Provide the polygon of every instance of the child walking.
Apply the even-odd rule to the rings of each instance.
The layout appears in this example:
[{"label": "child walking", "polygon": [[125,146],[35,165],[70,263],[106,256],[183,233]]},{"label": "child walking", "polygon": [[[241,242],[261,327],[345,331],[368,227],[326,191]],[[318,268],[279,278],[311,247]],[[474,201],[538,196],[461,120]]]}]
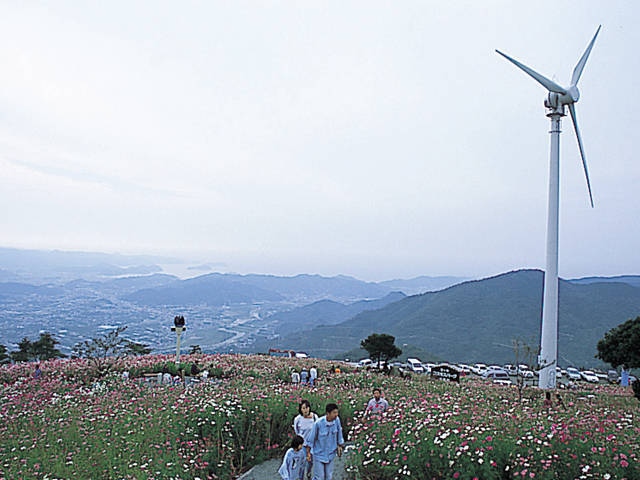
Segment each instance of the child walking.
[{"label": "child walking", "polygon": [[305,452],[301,449],[304,443],[304,439],[301,436],[297,435],[292,439],[291,446],[286,452],[281,466],[278,472],[283,480],[297,480],[301,479],[304,473],[305,461]]}]

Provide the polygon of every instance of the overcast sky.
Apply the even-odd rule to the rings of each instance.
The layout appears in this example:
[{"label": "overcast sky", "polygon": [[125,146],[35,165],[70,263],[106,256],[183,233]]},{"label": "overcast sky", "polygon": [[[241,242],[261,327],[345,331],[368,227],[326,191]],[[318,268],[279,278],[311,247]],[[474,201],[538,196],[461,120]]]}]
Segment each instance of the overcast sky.
[{"label": "overcast sky", "polygon": [[37,2],[5,1],[0,4],[0,245],[9,247],[181,255],[190,261],[215,263],[220,271],[284,274],[308,273],[345,274],[371,280],[428,275],[486,276],[518,268],[545,268],[549,140],[544,88],[493,51],[497,48],[561,84],[568,85],[573,68],[601,23],[602,28],[580,82],[581,97],[577,110],[596,205],[592,210],[570,117],[564,118],[561,153],[560,276],[640,274],[640,161],[636,153],[639,128],[640,2],[592,1],[401,1],[224,1],[112,1],[106,2],[65,1]]}]

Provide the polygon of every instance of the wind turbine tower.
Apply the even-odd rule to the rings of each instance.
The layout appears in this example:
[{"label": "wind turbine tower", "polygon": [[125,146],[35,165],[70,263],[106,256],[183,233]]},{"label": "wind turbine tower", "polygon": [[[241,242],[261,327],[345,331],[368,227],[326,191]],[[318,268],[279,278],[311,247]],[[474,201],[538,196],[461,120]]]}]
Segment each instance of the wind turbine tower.
[{"label": "wind turbine tower", "polygon": [[498,50],[495,51],[504,57],[533,78],[547,89],[548,95],[544,103],[551,122],[550,139],[550,160],[547,229],[546,258],[546,267],[544,279],[543,307],[539,364],[541,368],[539,378],[539,387],[543,389],[556,389],[556,379],[558,327],[558,236],[559,214],[559,147],[561,118],[566,115],[564,107],[568,107],[574,128],[585,174],[591,207],[593,207],[593,200],[584,149],[577,121],[575,106],[580,97],[577,85],[601,27],[599,26],[594,36],[574,69],[569,87],[565,88]]}]

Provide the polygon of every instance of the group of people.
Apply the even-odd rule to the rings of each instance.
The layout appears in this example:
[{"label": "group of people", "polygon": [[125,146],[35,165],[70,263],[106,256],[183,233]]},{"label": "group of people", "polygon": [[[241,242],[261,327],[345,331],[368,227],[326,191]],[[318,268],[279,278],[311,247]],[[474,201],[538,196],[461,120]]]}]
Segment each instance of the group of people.
[{"label": "group of people", "polygon": [[184,384],[186,387],[195,382],[202,381],[207,381],[209,373],[208,368],[200,369],[196,363],[193,363],[189,370],[189,376],[186,375],[185,369],[181,368],[175,375],[172,375],[167,367],[163,367],[162,372],[158,373],[158,383],[166,385],[177,385]]},{"label": "group of people", "polygon": [[[548,409],[549,409],[553,408],[554,404],[554,403],[551,398],[551,392],[547,391],[545,393],[545,398],[543,402],[543,406]],[[559,393],[556,393],[556,405],[566,411],[566,407]]]},{"label": "group of people", "polygon": [[304,366],[299,373],[297,370],[293,369],[291,373],[291,382],[296,386],[300,384],[304,385],[315,386],[317,382],[318,376],[318,371],[315,365],[308,370]]},{"label": "group of people", "polygon": [[[338,406],[334,403],[328,403],[325,408],[325,415],[321,417],[314,413],[308,400],[303,399],[298,406],[298,413],[293,422],[294,437],[278,472],[283,480],[302,480],[306,479],[321,480],[332,480],[335,456],[341,457],[344,445],[344,440]],[[380,388],[374,388],[373,397],[368,402],[364,414],[380,414],[387,411],[389,407],[388,401],[382,397]]]},{"label": "group of people", "polygon": [[331,480],[334,466],[334,460],[336,456],[341,457],[344,445],[344,440],[338,406],[334,403],[328,403],[325,408],[325,415],[321,417],[314,413],[308,400],[302,400],[298,408],[299,414],[294,418],[293,427],[295,434],[290,447],[285,454],[282,464],[278,472],[283,480],[297,480],[310,479],[313,474],[313,480]]}]

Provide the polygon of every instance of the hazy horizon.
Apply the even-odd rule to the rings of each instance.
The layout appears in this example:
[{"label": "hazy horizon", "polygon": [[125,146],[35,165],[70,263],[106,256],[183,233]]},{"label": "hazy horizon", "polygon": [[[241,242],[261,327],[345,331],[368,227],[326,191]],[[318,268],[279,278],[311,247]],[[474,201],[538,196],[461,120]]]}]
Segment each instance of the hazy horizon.
[{"label": "hazy horizon", "polygon": [[[338,276],[346,276],[369,282],[380,282],[396,280],[413,280],[420,277],[441,278],[451,277],[460,279],[464,281],[484,279],[513,271],[531,269],[537,269],[532,267],[523,267],[500,271],[481,273],[477,275],[467,274],[435,274],[427,272],[412,276],[391,276],[370,278],[344,271],[340,271],[324,273],[315,271],[262,271],[248,267],[242,270],[234,269],[227,264],[220,262],[210,262],[202,258],[188,258],[177,255],[172,256],[156,255],[145,253],[111,252],[56,250],[35,250],[15,248],[20,251],[52,252],[106,255],[142,257],[156,257],[154,264],[161,268],[163,273],[174,275],[182,279],[191,278],[211,273],[247,275],[270,275],[288,277],[300,275],[319,275],[327,277]],[[577,276],[562,276],[563,279],[575,279],[589,277],[606,277],[635,276],[640,274],[635,272],[624,272],[605,275],[596,273]],[[12,249],[16,247],[0,246],[0,249]],[[0,261],[0,270],[5,267]],[[140,264],[132,263],[128,266],[136,266]],[[135,273],[130,276],[140,275]]]}]

